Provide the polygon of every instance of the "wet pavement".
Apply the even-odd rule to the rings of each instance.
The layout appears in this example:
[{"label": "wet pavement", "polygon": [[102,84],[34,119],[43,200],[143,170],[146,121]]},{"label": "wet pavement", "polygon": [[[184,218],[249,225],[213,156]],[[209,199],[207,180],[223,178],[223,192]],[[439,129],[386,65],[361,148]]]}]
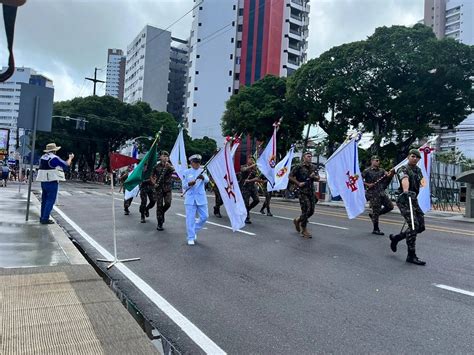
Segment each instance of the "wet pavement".
[{"label": "wet pavement", "polygon": [[[0,354],[68,353],[73,354],[123,354],[127,353],[156,354],[160,353],[116,296],[77,249],[60,226],[56,224],[44,225],[39,224],[40,202],[32,192],[31,199],[29,221],[26,220],[27,186],[22,184],[20,193],[18,184],[11,183],[6,187],[0,187],[0,327],[1,331]],[[34,190],[39,193],[39,184],[35,183]]]},{"label": "wet pavement", "polygon": [[10,183],[8,187],[0,187],[0,266],[5,268],[20,267],[46,266],[62,264],[69,264],[69,259],[54,236],[54,229],[59,228],[57,225],[51,227],[39,224],[40,205],[38,200],[32,193],[30,209],[29,221],[25,221],[26,213],[27,191],[27,186],[23,185],[20,192],[18,192],[18,185]]}]

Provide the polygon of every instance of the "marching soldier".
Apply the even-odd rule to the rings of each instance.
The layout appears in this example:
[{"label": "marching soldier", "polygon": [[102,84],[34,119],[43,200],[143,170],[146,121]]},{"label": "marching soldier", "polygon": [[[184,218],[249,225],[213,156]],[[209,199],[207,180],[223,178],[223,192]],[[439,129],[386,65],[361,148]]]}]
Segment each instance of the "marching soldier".
[{"label": "marching soldier", "polygon": [[220,212],[220,208],[223,204],[223,201],[218,188],[214,181],[212,177],[210,177],[210,182],[212,186],[212,189],[214,193],[215,197],[215,204],[213,208],[214,217],[215,216],[218,218],[222,218],[222,216]]},{"label": "marching soldier", "polygon": [[172,176],[174,169],[169,162],[169,153],[165,151],[160,152],[160,162],[155,167],[152,173],[152,176],[155,181],[155,194],[156,208],[157,226],[157,230],[162,231],[165,220],[165,212],[171,207],[172,193]]},{"label": "marching soldier", "polygon": [[[126,191],[123,185],[124,183],[127,179],[130,173],[130,167],[127,167],[125,171],[119,176],[119,181],[122,186],[121,187],[123,190],[124,196]],[[128,199],[124,199],[124,213],[125,215],[129,215],[130,214],[129,207],[131,206],[133,199],[133,197],[132,197]]]},{"label": "marching soldier", "polygon": [[303,153],[302,162],[298,165],[292,168],[289,178],[299,189],[299,199],[301,211],[301,216],[293,220],[296,229],[305,239],[312,238],[311,234],[307,228],[308,219],[314,214],[315,206],[317,200],[315,194],[314,182],[319,180],[319,175],[316,167],[311,163],[312,157],[312,153],[308,151]]},{"label": "marching soldier", "polygon": [[[250,215],[250,211],[260,202],[258,194],[258,190],[257,183],[261,181],[257,174],[257,166],[253,157],[249,156],[247,160],[247,165],[241,166],[240,189],[241,189],[244,201],[247,211],[247,217],[245,221],[246,224],[251,224]],[[250,198],[252,198],[252,203],[250,203]]]},{"label": "marching soldier", "polygon": [[379,235],[383,235],[385,234],[379,230],[379,216],[387,213],[394,209],[393,204],[385,191],[395,172],[393,169],[388,174],[384,169],[380,168],[380,160],[378,156],[374,155],[371,159],[371,166],[363,171],[362,176],[366,190],[366,198],[369,202],[370,207],[373,211],[369,215],[373,224],[373,230],[372,234]]},{"label": "marching soldier", "polygon": [[[149,211],[155,204],[155,198],[154,194],[155,186],[154,177],[152,176],[148,179],[143,181],[140,185],[140,194],[141,202],[139,210],[141,215],[141,223],[146,223],[145,217],[149,217]],[[149,200],[148,206],[147,204],[147,200]]]},{"label": "marching soldier", "polygon": [[260,210],[260,214],[265,214],[265,209],[267,210],[266,215],[269,216],[273,216],[270,210],[270,204],[272,195],[272,191],[268,191],[267,188],[267,182],[268,182],[263,173],[260,177],[262,182],[261,185],[263,194],[265,198],[264,202]]},{"label": "marching soldier", "polygon": [[420,189],[425,183],[421,169],[416,165],[421,157],[420,152],[416,149],[410,149],[408,157],[408,164],[403,166],[398,169],[397,174],[400,184],[399,190],[400,194],[397,200],[397,205],[408,226],[408,229],[396,235],[390,235],[390,247],[393,252],[397,252],[397,245],[399,241],[406,239],[408,253],[406,261],[417,265],[424,265],[427,263],[419,259],[416,254],[416,236],[425,230],[424,214],[418,204],[417,197]]}]

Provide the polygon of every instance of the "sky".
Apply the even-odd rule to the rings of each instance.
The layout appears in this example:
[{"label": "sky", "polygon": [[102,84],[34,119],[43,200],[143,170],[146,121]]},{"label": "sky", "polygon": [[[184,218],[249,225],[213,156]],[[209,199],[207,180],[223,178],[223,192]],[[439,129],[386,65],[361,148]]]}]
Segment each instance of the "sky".
[{"label": "sky", "polygon": [[[87,96],[92,94],[93,84],[83,78],[93,76],[95,67],[102,69],[98,74],[98,78],[105,80],[107,53],[107,48],[120,48],[125,50],[128,44],[146,24],[162,28],[166,28],[188,12],[194,5],[193,0],[28,0],[26,5],[18,9],[14,47],[16,66],[30,67],[53,80],[55,88],[55,101],[67,100],[79,96]],[[328,49],[341,44],[364,39],[372,34],[377,27],[396,25],[412,25],[423,18],[423,10],[424,0],[311,0],[310,22],[308,44],[308,59],[315,58]],[[186,38],[189,34],[193,15],[190,13],[169,29],[174,37]],[[2,35],[0,42],[0,64],[7,65],[6,39]],[[99,84],[97,94],[104,94],[105,84]],[[227,0],[203,0],[207,1],[229,1]]]}]

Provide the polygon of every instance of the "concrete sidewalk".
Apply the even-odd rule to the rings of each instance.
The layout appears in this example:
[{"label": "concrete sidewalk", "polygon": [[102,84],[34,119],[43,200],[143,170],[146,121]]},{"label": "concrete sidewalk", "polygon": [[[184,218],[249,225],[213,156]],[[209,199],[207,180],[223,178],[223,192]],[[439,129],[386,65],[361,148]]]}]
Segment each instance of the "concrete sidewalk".
[{"label": "concrete sidewalk", "polygon": [[8,187],[0,187],[0,354],[36,353],[61,354],[121,354],[125,353],[150,354],[160,354],[146,335],[114,294],[80,253],[58,225],[40,225],[39,220],[40,203],[32,193],[29,222],[25,222],[27,191],[27,187],[23,185],[19,194],[17,184],[10,183]]}]

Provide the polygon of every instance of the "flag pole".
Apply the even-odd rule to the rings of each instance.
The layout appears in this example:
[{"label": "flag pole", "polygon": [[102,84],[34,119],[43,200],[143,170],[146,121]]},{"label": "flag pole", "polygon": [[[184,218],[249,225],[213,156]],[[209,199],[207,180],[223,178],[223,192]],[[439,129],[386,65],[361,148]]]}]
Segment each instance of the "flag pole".
[{"label": "flag pole", "polygon": [[[215,157],[219,152],[221,149],[222,148],[217,148],[216,152],[213,155],[206,163],[202,168],[201,174],[205,172],[207,169],[207,167],[209,164]],[[188,186],[188,187],[181,195],[181,197],[183,197],[194,185],[192,186]],[[228,143],[227,141],[226,144]]]},{"label": "flag pole", "polygon": [[110,263],[107,267],[107,269],[109,269],[118,263],[122,263],[127,262],[140,260],[140,258],[138,258],[118,259],[117,254],[117,250],[116,229],[115,206],[114,190],[114,186],[113,173],[112,168],[110,173],[111,185],[112,207],[113,232],[114,255],[114,260],[102,259],[97,259],[97,261],[102,262],[106,262]]}]

